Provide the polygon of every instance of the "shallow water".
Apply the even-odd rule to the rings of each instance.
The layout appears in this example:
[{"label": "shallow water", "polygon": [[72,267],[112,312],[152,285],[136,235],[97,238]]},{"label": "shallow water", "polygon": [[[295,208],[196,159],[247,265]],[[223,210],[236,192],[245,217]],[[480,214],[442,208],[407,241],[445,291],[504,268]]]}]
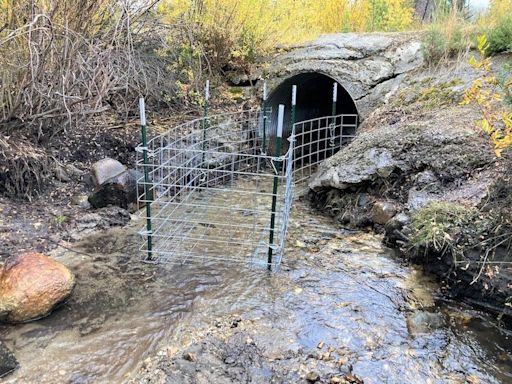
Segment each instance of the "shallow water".
[{"label": "shallow water", "polygon": [[155,354],[162,346],[171,345],[174,350],[199,338],[200,333],[218,317],[235,314],[271,324],[272,332],[258,340],[262,349],[302,351],[306,354],[322,342],[343,352],[350,359],[354,372],[368,383],[463,383],[469,380],[482,383],[512,383],[512,337],[495,327],[489,316],[459,304],[439,301],[437,283],[417,269],[407,266],[381,245],[379,238],[369,234],[345,232],[298,201],[293,211],[286,255],[280,272],[271,274],[262,269],[220,262],[156,267],[138,263],[135,228],[120,229],[93,236],[80,244],[78,249],[88,255],[72,253],[61,248],[52,255],[71,267],[76,274],[78,284],[72,299],[49,317],[33,323],[1,327],[0,332],[2,339],[18,358],[22,368],[4,380],[9,383],[54,383],[125,382],[144,359]]}]

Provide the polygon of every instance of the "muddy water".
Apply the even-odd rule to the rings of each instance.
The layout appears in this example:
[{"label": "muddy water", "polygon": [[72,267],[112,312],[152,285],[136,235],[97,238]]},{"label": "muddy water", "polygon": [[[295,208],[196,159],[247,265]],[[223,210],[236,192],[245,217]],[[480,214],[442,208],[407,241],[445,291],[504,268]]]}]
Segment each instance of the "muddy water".
[{"label": "muddy water", "polygon": [[[210,263],[156,267],[137,263],[135,228],[116,230],[90,237],[76,248],[85,254],[72,253],[63,249],[57,250],[53,256],[69,265],[77,275],[78,284],[71,301],[47,318],[30,324],[4,327],[0,330],[2,339],[15,353],[22,368],[4,380],[9,383],[87,383],[124,382],[136,372],[142,361],[168,345],[174,350],[201,339],[201,332],[217,318],[237,314],[252,320],[262,330],[256,340],[260,349],[267,353],[310,354],[322,342],[340,351],[353,367],[353,371],[367,383],[512,383],[512,337],[495,327],[491,319],[480,313],[456,304],[439,302],[439,286],[419,270],[406,266],[380,245],[380,238],[368,234],[344,232],[298,202],[293,211],[287,251],[281,271],[271,275],[260,269],[222,263]],[[296,382],[301,376],[292,372],[286,382]]]}]

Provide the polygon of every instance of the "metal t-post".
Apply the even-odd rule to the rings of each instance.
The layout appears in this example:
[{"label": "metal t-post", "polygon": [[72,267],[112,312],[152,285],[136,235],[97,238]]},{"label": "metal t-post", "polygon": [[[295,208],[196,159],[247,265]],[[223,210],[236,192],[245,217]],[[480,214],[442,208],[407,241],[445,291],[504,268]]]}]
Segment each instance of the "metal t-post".
[{"label": "metal t-post", "polygon": [[204,167],[205,165],[207,145],[207,141],[208,119],[209,98],[210,96],[210,84],[209,80],[206,81],[205,90],[204,113],[202,125],[203,134],[202,149],[202,166]]},{"label": "metal t-post", "polygon": [[152,260],[152,228],[151,207],[151,203],[153,200],[153,188],[149,174],[150,172],[150,166],[148,156],[148,147],[147,132],[145,110],[145,105],[144,98],[140,96],[139,100],[140,118],[141,130],[143,159],[144,167],[143,166],[144,174],[144,197],[146,208],[147,245],[148,260]]},{"label": "metal t-post", "polygon": [[267,105],[267,82],[265,81],[263,85],[263,99],[262,103],[263,121],[263,143],[262,147],[263,149],[263,153],[266,154],[266,139],[267,119],[267,113],[266,109]]},{"label": "metal t-post", "polygon": [[[281,166],[281,159],[275,165],[275,175],[273,181],[272,204],[271,211],[270,232],[269,237],[268,262],[268,270],[272,270],[272,265],[274,236],[275,220],[276,216],[277,196],[279,177]],[[279,157],[281,152],[282,146],[282,140],[284,119],[284,115],[285,105],[279,105],[278,118],[277,132],[276,137],[276,151],[273,157]]]},{"label": "metal t-post", "polygon": [[330,142],[329,144],[331,148],[331,156],[334,155],[335,137],[336,116],[337,110],[338,85],[337,81],[336,83],[335,81],[333,88],[332,109],[332,122],[330,128]]}]

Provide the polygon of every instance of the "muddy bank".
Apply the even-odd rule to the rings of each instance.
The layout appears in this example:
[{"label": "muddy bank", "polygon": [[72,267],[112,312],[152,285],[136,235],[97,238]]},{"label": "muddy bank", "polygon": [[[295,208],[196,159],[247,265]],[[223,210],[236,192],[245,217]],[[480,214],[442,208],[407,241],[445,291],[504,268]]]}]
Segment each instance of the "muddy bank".
[{"label": "muddy bank", "polygon": [[474,106],[460,106],[460,102],[464,91],[479,74],[466,64],[430,72],[425,70],[417,71],[403,80],[400,90],[388,95],[388,103],[371,114],[362,124],[357,138],[345,149],[322,164],[310,184],[312,201],[315,206],[334,217],[344,226],[373,229],[385,235],[385,243],[400,250],[404,257],[423,265],[440,277],[448,293],[489,310],[499,316],[512,314],[511,302],[512,298],[512,227],[510,207],[512,188],[510,173],[512,158],[509,152],[499,159],[494,156],[487,136],[474,124],[482,116]]}]

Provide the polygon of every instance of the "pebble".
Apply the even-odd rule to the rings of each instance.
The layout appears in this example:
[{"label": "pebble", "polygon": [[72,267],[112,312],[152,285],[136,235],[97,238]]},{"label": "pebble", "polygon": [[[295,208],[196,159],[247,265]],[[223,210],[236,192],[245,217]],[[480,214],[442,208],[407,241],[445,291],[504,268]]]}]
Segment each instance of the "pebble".
[{"label": "pebble", "polygon": [[183,354],[183,358],[188,361],[192,362],[196,362],[197,361],[197,357],[196,354],[190,352],[186,352]]},{"label": "pebble", "polygon": [[318,373],[314,372],[315,371],[310,371],[305,377],[308,382],[314,383],[318,381],[319,381],[320,378]]}]

